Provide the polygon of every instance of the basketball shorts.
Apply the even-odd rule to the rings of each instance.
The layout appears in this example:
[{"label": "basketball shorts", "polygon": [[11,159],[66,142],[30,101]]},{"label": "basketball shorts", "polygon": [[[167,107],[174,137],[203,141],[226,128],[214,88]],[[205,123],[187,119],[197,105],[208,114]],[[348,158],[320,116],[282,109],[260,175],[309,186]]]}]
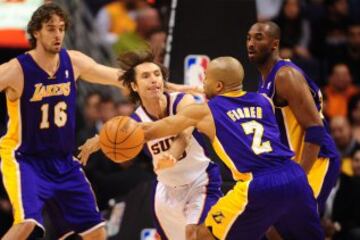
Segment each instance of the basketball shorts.
[{"label": "basketball shorts", "polygon": [[[96,204],[95,197],[82,169],[79,163],[70,156],[63,158],[37,158],[16,154],[15,159],[12,154],[2,154],[1,169],[3,176],[3,181],[11,202],[13,208],[14,220],[14,224],[30,221],[35,222],[37,226],[44,230],[43,224],[42,211],[46,203],[50,201],[56,205],[56,211],[50,211],[47,213],[55,212],[58,226],[61,230],[59,236],[70,231],[78,233],[82,235],[104,224]],[[59,220],[59,216],[64,219]]]},{"label": "basketball shorts", "polygon": [[324,236],[320,223],[320,219],[317,212],[316,202],[306,178],[305,174],[299,165],[289,160],[288,162],[278,168],[257,173],[253,173],[253,177],[248,180],[238,181],[234,187],[211,208],[204,223],[216,239],[260,239],[265,233],[269,227],[284,219],[290,219],[294,227],[301,230],[298,231],[299,235],[288,239],[311,240],[323,240]]},{"label": "basketball shorts", "polygon": [[170,239],[171,240],[185,240],[185,229],[187,224],[198,224],[203,222],[211,206],[216,203],[221,196],[222,196],[221,187],[222,182],[219,167],[215,164],[210,162],[205,172],[199,176],[196,180],[189,184],[173,187],[167,186],[157,181],[155,182],[153,198],[153,204],[154,222],[158,232],[162,240]]},{"label": "basketball shorts", "polygon": [[340,169],[340,158],[334,158],[331,159],[327,158],[318,158],[314,164],[308,175],[308,180],[311,187],[313,191],[314,196],[317,200],[318,207],[320,215],[322,215],[325,208],[325,204],[328,197],[332,189],[335,185],[339,175]]}]

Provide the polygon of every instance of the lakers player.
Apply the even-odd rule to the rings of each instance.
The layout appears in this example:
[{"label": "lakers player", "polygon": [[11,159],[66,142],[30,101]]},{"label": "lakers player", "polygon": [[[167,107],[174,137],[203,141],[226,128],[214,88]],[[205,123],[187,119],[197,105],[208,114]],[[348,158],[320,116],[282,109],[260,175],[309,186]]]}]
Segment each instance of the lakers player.
[{"label": "lakers player", "polygon": [[[220,57],[210,62],[204,82],[205,93],[210,100],[207,104],[193,104],[174,115],[155,122],[143,124],[146,139],[149,140],[176,134],[191,126],[195,127],[210,138],[215,151],[231,171],[236,182],[234,188],[230,191],[213,206],[206,217],[205,226],[197,226],[193,239],[258,239],[263,236],[268,227],[275,223],[285,215],[291,214],[296,222],[294,228],[301,229],[293,239],[320,239],[324,238],[316,208],[316,203],[306,179],[306,175],[299,165],[290,160],[294,154],[281,142],[272,104],[268,98],[258,93],[247,93],[242,90],[242,85],[244,73],[241,65],[236,59],[229,57]],[[171,163],[171,157],[167,156],[168,159]]]},{"label": "lakers player", "polygon": [[[154,222],[161,239],[182,240],[187,239],[195,226],[203,221],[211,206],[222,196],[221,188],[221,178],[219,168],[206,156],[201,135],[192,126],[180,134],[152,140],[147,142],[144,151],[152,157],[157,178],[154,188],[153,202]],[[120,65],[126,71],[122,77],[125,86],[129,87],[131,100],[141,103],[132,116],[136,121],[145,123],[152,122],[181,111],[194,102],[193,97],[180,92],[164,93],[164,88],[167,71],[162,65],[154,63],[154,56],[149,52],[129,52],[119,57]],[[157,163],[157,158],[165,153],[174,155],[178,161],[174,167],[165,169],[161,161]],[[84,153],[89,149],[99,149],[97,136],[82,147],[83,151],[80,156],[87,156],[80,159],[82,162],[86,163],[89,152]],[[93,148],[94,140],[97,147]]]},{"label": "lakers player", "polygon": [[63,39],[69,23],[66,13],[56,5],[50,3],[39,7],[34,13],[28,25],[28,32],[31,37],[32,50],[0,66],[0,91],[6,91],[8,118],[8,128],[6,134],[0,139],[0,152],[3,181],[13,207],[14,223],[3,239],[26,239],[31,233],[35,235],[43,233],[42,219],[41,212],[45,202],[50,199],[58,203],[65,221],[71,231],[79,234],[85,239],[105,239],[105,233],[102,220],[99,213],[90,187],[77,161],[73,159],[72,154],[75,144],[75,105],[76,91],[75,80],[81,78],[92,83],[107,84],[122,87],[118,79],[121,73],[118,69],[108,67],[98,64],[92,59],[77,51],[68,51],[62,48]]},{"label": "lakers player", "polygon": [[[336,182],[339,170],[339,157],[334,143],[327,128],[327,124],[322,114],[322,96],[320,90],[312,80],[305,74],[303,70],[290,61],[281,59],[279,55],[279,49],[280,29],[274,22],[266,22],[264,23],[257,23],[252,26],[248,32],[247,39],[247,47],[249,60],[257,65],[262,77],[259,86],[258,92],[263,93],[272,99],[275,105],[276,118],[279,125],[282,141],[285,145],[290,147],[295,153],[295,161],[299,163],[306,172],[315,197],[317,201],[320,214],[324,212],[325,202],[332,188]],[[286,239],[291,238],[286,232],[286,226],[281,225],[278,229]],[[284,225],[292,225],[291,216],[284,221]]]}]

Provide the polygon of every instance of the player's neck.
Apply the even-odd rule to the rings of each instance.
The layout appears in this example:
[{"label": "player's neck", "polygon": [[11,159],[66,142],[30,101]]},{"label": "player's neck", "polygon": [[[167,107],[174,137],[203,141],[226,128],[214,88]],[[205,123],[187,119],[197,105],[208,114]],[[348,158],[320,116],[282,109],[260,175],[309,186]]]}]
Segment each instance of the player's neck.
[{"label": "player's neck", "polygon": [[279,56],[275,55],[276,56],[270,56],[269,59],[262,64],[259,64],[258,66],[258,70],[260,71],[262,78],[263,81],[265,81],[268,75],[277,62],[281,59]]},{"label": "player's neck", "polygon": [[32,57],[37,64],[45,71],[51,76],[53,76],[53,74],[55,74],[59,66],[59,55],[58,53],[56,54],[46,52],[45,50],[41,48],[37,48],[29,52]]},{"label": "player's neck", "polygon": [[166,112],[167,106],[167,99],[165,95],[163,95],[159,98],[152,98],[151,100],[145,101],[142,102],[143,107],[145,108],[147,113],[151,115],[153,117],[157,119],[159,119],[163,118],[167,116],[167,110]]}]

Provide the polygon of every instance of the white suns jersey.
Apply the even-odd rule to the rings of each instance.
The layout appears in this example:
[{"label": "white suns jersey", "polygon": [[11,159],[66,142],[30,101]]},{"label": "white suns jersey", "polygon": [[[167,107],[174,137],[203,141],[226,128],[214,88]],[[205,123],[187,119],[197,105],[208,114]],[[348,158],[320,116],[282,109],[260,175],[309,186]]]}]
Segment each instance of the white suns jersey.
[{"label": "white suns jersey", "polygon": [[[205,151],[202,137],[199,132],[195,129],[188,145],[181,157],[174,167],[162,170],[157,173],[158,182],[159,181],[168,186],[178,186],[188,184],[194,181],[198,177],[205,172],[210,160],[205,154]],[[174,135],[167,137],[149,141],[144,146],[143,152],[144,151],[153,158],[157,155],[169,149],[171,144],[175,137]],[[173,92],[175,93],[164,93],[167,98],[167,110],[168,116],[176,114],[176,109],[179,102],[180,102],[184,95],[183,93]],[[132,118],[139,122],[152,122],[158,120],[151,117],[142,106],[139,106],[132,115]]]}]

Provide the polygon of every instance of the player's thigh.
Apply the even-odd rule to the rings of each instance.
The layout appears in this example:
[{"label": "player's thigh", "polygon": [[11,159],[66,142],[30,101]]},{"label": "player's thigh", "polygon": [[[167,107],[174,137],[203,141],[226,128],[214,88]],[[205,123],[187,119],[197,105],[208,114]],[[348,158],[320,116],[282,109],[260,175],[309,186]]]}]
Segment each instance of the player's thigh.
[{"label": "player's thigh", "polygon": [[297,189],[298,193],[297,193],[295,198],[292,198],[289,202],[290,205],[287,210],[279,219],[274,225],[276,229],[283,239],[296,239],[300,240],[304,239],[311,240],[320,240],[324,239],[323,229],[320,224],[320,218],[318,212],[317,204],[312,191],[305,178],[303,181],[300,179],[293,184],[293,189]]},{"label": "player's thigh", "polygon": [[185,202],[185,197],[187,192],[187,188],[175,189],[166,186],[160,182],[157,182],[154,190],[153,197],[153,214],[155,226],[159,235],[161,236],[161,239],[170,239],[174,240],[181,239],[185,239],[185,232],[186,220],[184,212]]},{"label": "player's thigh", "polygon": [[277,215],[269,207],[268,209],[265,199],[261,199],[250,197],[253,187],[250,180],[242,182],[238,181],[234,187],[211,208],[205,220],[205,225],[217,239],[238,239],[238,236],[242,236],[245,239],[256,239],[260,238],[271,224],[272,220]]},{"label": "player's thigh", "polygon": [[[11,202],[13,211],[14,220],[14,224],[22,223],[26,221],[32,221],[42,228],[43,221],[41,213],[43,205],[43,199],[47,197],[46,194],[41,194],[46,192],[45,186],[39,186],[43,183],[39,178],[39,174],[28,161],[20,159],[16,159],[12,156],[5,157],[7,156],[2,156],[1,170],[3,177],[3,182]],[[40,193],[40,189],[42,189],[42,193]]]},{"label": "player's thigh", "polygon": [[68,175],[67,181],[64,181],[57,189],[55,198],[58,203],[60,208],[63,213],[65,221],[71,226],[72,230],[78,233],[82,233],[100,227],[104,224],[97,206],[95,197],[90,185],[90,184],[86,178],[84,173],[80,167],[78,168],[74,168]]},{"label": "player's thigh", "polygon": [[189,191],[187,200],[185,204],[185,210],[184,210],[187,221],[187,224],[199,224],[204,222],[206,216],[210,209],[219,199],[223,194],[221,190],[221,178],[219,170],[217,165],[210,163],[209,166],[202,176],[201,175],[199,181],[194,184]]},{"label": "player's thigh", "polygon": [[340,161],[338,158],[331,159],[327,158],[318,158],[315,163],[313,167],[309,173],[308,176],[309,183],[313,191],[314,195],[317,200],[318,207],[321,214],[323,213],[325,207],[325,203],[332,189],[335,185],[339,175]]}]

